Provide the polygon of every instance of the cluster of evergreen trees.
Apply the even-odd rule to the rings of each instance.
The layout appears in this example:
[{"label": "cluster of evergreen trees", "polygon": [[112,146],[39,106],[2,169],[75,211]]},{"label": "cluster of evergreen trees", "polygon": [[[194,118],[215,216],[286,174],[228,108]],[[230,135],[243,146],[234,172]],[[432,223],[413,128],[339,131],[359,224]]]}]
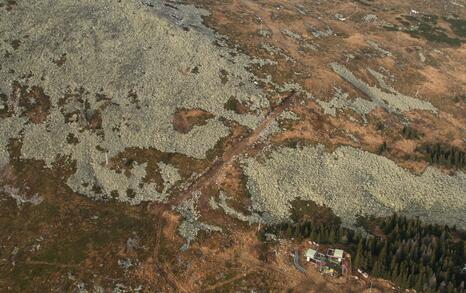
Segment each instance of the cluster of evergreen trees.
[{"label": "cluster of evergreen trees", "polygon": [[402,130],[402,136],[408,139],[419,139],[422,135],[415,129],[409,126],[404,126]]},{"label": "cluster of evergreen trees", "polygon": [[434,145],[424,145],[417,149],[419,151],[426,154],[426,158],[430,163],[435,164],[444,165],[448,167],[452,167],[461,168],[466,167],[466,153],[459,149],[451,146],[447,146],[438,143]]},{"label": "cluster of evergreen trees", "polygon": [[419,291],[426,292],[464,292],[466,275],[461,272],[466,261],[465,256],[465,233],[447,226],[433,225],[425,225],[419,220],[393,215],[390,219],[371,219],[383,232],[383,237],[363,237],[359,239],[353,263],[355,267],[361,267],[370,272],[374,276],[380,277],[391,280],[403,288],[414,288]]},{"label": "cluster of evergreen trees", "polygon": [[338,245],[351,253],[354,267],[362,268],[375,277],[381,277],[392,281],[402,288],[413,288],[422,292],[464,292],[466,275],[461,271],[466,262],[465,231],[459,231],[454,227],[424,224],[418,219],[409,219],[395,214],[390,218],[371,218],[366,230],[377,231],[377,235],[357,233],[350,229],[343,228],[336,223],[314,225],[311,221],[299,222],[294,224],[286,223],[261,228],[260,237],[265,238],[266,233],[274,234],[282,238],[309,239],[324,244]]},{"label": "cluster of evergreen trees", "polygon": [[378,154],[381,155],[386,151],[388,150],[388,145],[386,141],[385,141],[379,146],[378,150]]}]

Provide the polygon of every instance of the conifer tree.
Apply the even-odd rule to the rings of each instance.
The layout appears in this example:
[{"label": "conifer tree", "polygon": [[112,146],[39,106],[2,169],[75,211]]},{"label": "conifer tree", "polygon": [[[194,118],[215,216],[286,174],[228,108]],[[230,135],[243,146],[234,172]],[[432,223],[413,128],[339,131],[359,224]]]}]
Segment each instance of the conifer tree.
[{"label": "conifer tree", "polygon": [[361,267],[364,263],[364,240],[362,237],[359,241],[357,248],[356,256],[354,262],[355,267]]}]

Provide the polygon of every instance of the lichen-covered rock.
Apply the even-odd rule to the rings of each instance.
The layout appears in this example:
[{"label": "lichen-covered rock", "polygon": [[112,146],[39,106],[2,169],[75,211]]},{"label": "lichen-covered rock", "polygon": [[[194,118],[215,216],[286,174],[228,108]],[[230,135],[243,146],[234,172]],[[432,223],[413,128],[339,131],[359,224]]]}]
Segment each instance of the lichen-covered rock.
[{"label": "lichen-covered rock", "polygon": [[183,221],[178,228],[179,234],[185,239],[187,243],[183,247],[187,248],[192,241],[196,239],[197,236],[200,231],[214,232],[220,232],[223,230],[221,228],[216,226],[204,223],[199,220],[200,216],[197,210],[196,205],[199,198],[199,194],[196,194],[191,198],[184,201],[182,203],[175,207],[175,210],[180,213],[183,217]]},{"label": "lichen-covered rock", "polygon": [[318,204],[330,207],[336,215],[341,217],[344,224],[353,225],[358,215],[370,215],[385,216],[395,212],[401,212],[409,216],[418,216],[426,221],[449,224],[464,228],[466,227],[466,175],[459,170],[454,176],[447,175],[430,166],[422,175],[415,175],[398,166],[392,161],[384,157],[350,147],[339,147],[334,153],[327,153],[322,146],[308,146],[301,149],[280,148],[261,160],[254,158],[243,158],[243,169],[248,178],[247,187],[252,197],[253,210],[263,212],[263,218],[269,222],[277,222],[288,219],[290,215],[290,201],[299,197],[305,200],[312,200]]},{"label": "lichen-covered rock", "polygon": [[[65,156],[76,162],[76,171],[66,182],[74,191],[95,198],[105,198],[118,194],[117,199],[135,204],[145,200],[164,200],[169,194],[157,192],[153,185],[142,182],[145,165],[139,165],[131,173],[119,174],[106,163],[127,148],[152,148],[163,152],[178,153],[199,159],[206,159],[206,153],[213,148],[220,139],[229,135],[230,131],[223,121],[232,120],[253,129],[262,119],[260,111],[268,106],[268,101],[254,82],[253,75],[244,68],[256,61],[221,44],[221,37],[202,24],[202,19],[208,12],[189,5],[166,6],[162,1],[63,0],[59,1],[20,1],[13,11],[0,10],[0,51],[11,50],[7,40],[21,39],[21,45],[4,58],[0,70],[0,92],[9,94],[15,91],[14,85],[19,81],[27,86],[39,86],[48,99],[47,115],[39,123],[31,124],[23,115],[23,106],[13,99],[8,100],[9,117],[0,116],[0,168],[8,163],[9,157],[6,147],[11,138],[22,138],[21,158],[41,160],[50,168],[58,156]],[[178,108],[201,109],[215,116],[204,125],[195,126],[186,134],[177,132],[172,126],[173,116]],[[222,107],[231,96],[248,104],[255,114],[238,114]],[[219,72],[229,72],[229,81],[221,81]],[[128,198],[128,188],[132,190]]]},{"label": "lichen-covered rock", "polygon": [[[424,110],[436,113],[437,109],[429,102],[420,100],[409,96],[404,95],[391,88],[387,87],[384,82],[381,85],[384,90],[379,88],[370,86],[358,78],[349,70],[343,65],[336,63],[332,63],[330,66],[338,75],[368,96],[377,106],[384,108],[390,112],[398,113],[413,110]],[[376,74],[376,78],[379,82],[383,81],[380,74]],[[370,71],[373,73],[376,71]]]},{"label": "lichen-covered rock", "polygon": [[349,99],[349,94],[344,92],[338,88],[333,89],[335,92],[331,100],[327,102],[321,100],[317,100],[318,104],[323,108],[324,113],[335,117],[337,115],[337,111],[343,111],[349,108],[359,114],[365,119],[366,115],[368,114],[378,106],[378,104],[368,100],[357,97],[354,99]]},{"label": "lichen-covered rock", "polygon": [[220,192],[219,198],[219,202],[217,202],[214,198],[210,198],[209,202],[212,208],[215,209],[222,208],[224,212],[228,215],[241,221],[247,222],[250,224],[262,223],[263,221],[259,214],[253,212],[249,215],[247,215],[243,213],[236,210],[228,205],[227,200],[229,199],[227,195],[223,192]]}]

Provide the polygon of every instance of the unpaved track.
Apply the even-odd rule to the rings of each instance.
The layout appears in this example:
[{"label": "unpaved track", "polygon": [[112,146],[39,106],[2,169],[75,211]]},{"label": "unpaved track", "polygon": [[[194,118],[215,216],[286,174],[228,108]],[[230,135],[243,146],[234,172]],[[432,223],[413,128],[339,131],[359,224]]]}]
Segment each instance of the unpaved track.
[{"label": "unpaved track", "polygon": [[[227,168],[236,158],[250,149],[261,138],[261,134],[271,125],[280,114],[298,101],[298,95],[294,91],[283,97],[279,105],[270,109],[263,120],[256,129],[237,143],[226,149],[221,157],[217,158],[207,170],[203,173],[183,191],[177,197],[173,197],[169,204],[176,205],[189,198],[197,191],[201,191],[213,184],[217,183],[218,180],[223,177]],[[172,288],[178,292],[189,292],[176,279],[170,272],[167,267],[160,263],[158,257],[160,243],[162,235],[162,225],[157,226],[157,234],[154,249],[155,268],[163,277]],[[233,278],[207,288],[207,291],[212,291],[229,283],[241,279],[246,274],[241,274]],[[151,207],[157,209],[157,203]],[[281,273],[281,271],[271,268]],[[248,270],[246,275],[251,272]]]},{"label": "unpaved track", "polygon": [[272,108],[267,114],[264,119],[254,131],[237,143],[226,149],[221,157],[217,158],[209,168],[203,173],[189,186],[177,196],[172,198],[171,204],[175,205],[192,196],[197,191],[201,191],[210,186],[217,183],[218,179],[222,178],[227,168],[239,155],[243,154],[253,146],[260,138],[263,131],[267,129],[283,111],[287,109],[291,106],[296,103],[298,99],[298,95],[294,91],[283,97],[279,105]]},{"label": "unpaved track", "polygon": [[220,282],[208,287],[204,288],[204,291],[213,291],[221,288],[229,284],[237,281],[248,276],[251,272],[253,272],[255,271],[251,268],[243,272],[242,272],[231,278],[224,281]]},{"label": "unpaved track", "polygon": [[177,292],[182,292],[186,293],[190,292],[184,288],[177,280],[175,276],[171,273],[169,269],[166,265],[161,263],[158,258],[159,254],[160,245],[162,234],[162,224],[160,221],[157,225],[157,233],[155,241],[153,257],[154,257],[154,264],[155,268],[169,285],[172,288]]}]

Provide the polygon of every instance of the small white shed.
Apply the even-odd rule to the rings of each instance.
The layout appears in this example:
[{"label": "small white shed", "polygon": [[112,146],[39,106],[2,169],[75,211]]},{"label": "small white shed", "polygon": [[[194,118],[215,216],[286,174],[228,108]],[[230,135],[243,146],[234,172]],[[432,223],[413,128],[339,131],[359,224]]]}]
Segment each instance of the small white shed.
[{"label": "small white shed", "polygon": [[306,249],[305,256],[307,261],[309,262],[313,260],[318,260],[316,259],[317,251],[313,249],[308,249],[307,251]]}]

